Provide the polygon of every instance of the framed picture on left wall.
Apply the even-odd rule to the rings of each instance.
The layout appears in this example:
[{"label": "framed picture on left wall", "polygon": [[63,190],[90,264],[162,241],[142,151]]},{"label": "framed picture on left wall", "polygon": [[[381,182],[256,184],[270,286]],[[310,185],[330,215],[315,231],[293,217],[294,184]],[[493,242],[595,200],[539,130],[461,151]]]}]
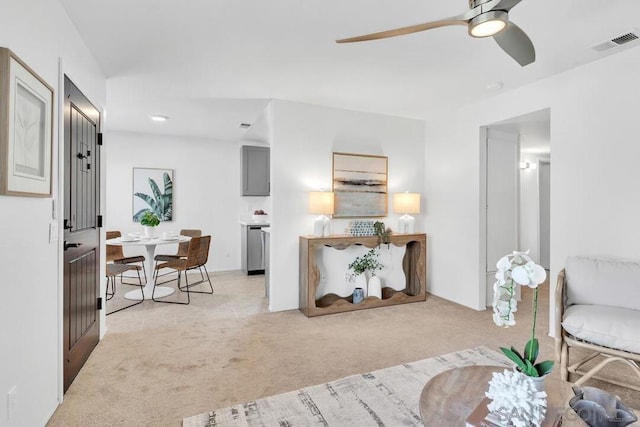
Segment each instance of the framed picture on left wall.
[{"label": "framed picture on left wall", "polygon": [[133,168],[133,222],[139,222],[143,214],[148,211],[152,212],[162,221],[171,221],[173,218],[173,169],[144,168]]},{"label": "framed picture on left wall", "polygon": [[10,50],[6,48],[0,48],[0,194],[16,196],[50,197],[52,193],[52,173],[53,101],[54,91],[48,84]]}]

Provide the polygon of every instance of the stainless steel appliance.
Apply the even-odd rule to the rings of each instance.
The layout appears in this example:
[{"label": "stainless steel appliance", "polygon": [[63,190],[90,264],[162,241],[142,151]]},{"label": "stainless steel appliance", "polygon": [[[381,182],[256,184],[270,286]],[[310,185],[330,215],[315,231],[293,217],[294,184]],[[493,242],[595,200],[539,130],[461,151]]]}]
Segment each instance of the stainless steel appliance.
[{"label": "stainless steel appliance", "polygon": [[261,224],[241,223],[242,231],[241,251],[242,249],[241,266],[242,270],[249,275],[260,274],[264,274],[265,270],[265,262],[264,243],[262,233],[261,231],[263,227],[267,227],[270,225],[266,223]]}]

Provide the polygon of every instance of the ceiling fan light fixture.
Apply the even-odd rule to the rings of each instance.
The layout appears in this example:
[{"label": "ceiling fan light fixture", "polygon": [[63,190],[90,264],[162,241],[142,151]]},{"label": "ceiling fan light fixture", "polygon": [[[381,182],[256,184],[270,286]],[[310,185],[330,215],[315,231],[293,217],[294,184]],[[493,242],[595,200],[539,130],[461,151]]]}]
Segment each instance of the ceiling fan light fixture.
[{"label": "ceiling fan light fixture", "polygon": [[493,36],[497,34],[506,28],[508,23],[508,13],[504,11],[490,11],[477,16],[469,21],[469,33],[472,37],[481,38]]}]

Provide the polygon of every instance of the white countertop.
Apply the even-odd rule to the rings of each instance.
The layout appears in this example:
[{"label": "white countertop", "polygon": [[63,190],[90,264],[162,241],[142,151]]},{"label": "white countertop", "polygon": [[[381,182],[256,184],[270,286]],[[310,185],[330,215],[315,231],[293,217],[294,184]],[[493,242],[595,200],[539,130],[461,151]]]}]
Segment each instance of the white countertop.
[{"label": "white countertop", "polygon": [[271,225],[267,222],[263,222],[247,221],[241,221],[239,222],[241,225],[248,226],[253,226],[268,227]]}]

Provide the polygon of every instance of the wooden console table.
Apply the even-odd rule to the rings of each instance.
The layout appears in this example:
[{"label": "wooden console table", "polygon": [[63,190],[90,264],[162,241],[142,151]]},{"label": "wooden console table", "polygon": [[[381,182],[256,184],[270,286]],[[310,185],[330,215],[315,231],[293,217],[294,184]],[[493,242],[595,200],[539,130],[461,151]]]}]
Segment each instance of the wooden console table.
[{"label": "wooden console table", "polygon": [[334,294],[327,294],[316,301],[316,294],[321,274],[316,263],[316,250],[324,246],[342,249],[352,245],[362,245],[369,248],[378,247],[378,236],[357,237],[353,236],[340,236],[320,237],[300,236],[300,249],[299,308],[307,317],[343,312],[421,301],[426,301],[426,234],[398,234],[389,236],[390,244],[400,247],[406,245],[406,251],[402,262],[402,266],[406,279],[406,286],[403,290],[397,291],[389,287],[382,288],[382,299],[374,297],[368,297],[362,302],[358,304],[352,304],[352,295],[344,298]]}]

